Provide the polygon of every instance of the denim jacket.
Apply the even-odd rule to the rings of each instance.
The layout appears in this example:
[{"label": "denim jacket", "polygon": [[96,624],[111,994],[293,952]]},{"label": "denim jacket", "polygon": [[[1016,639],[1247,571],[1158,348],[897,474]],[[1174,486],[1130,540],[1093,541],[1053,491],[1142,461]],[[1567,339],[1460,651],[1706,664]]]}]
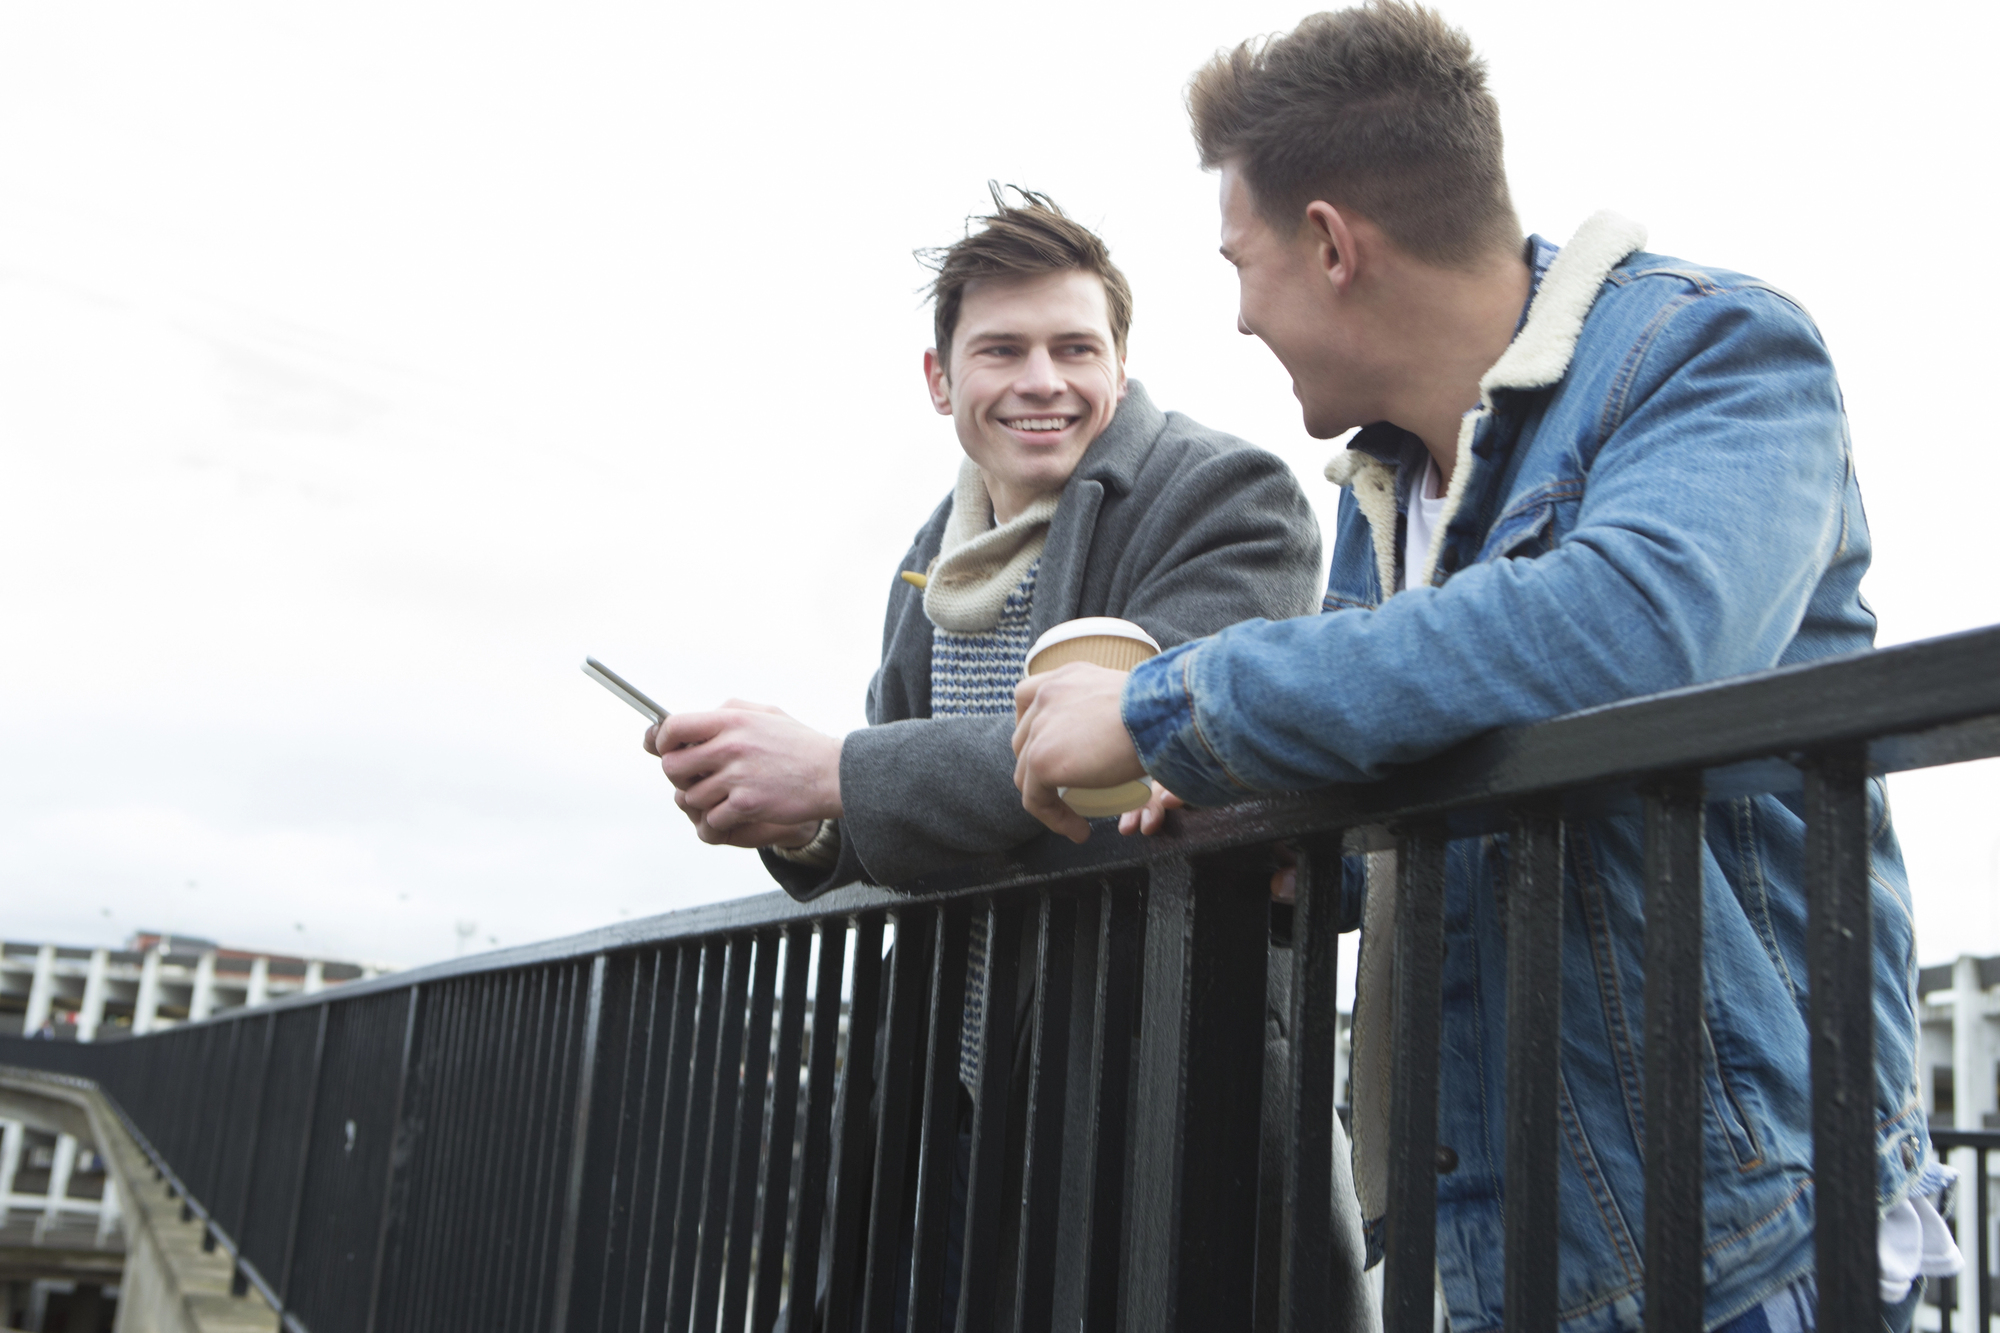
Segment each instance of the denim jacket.
[{"label": "denim jacket", "polygon": [[[1808,315],[1778,290],[1739,274],[1645,253],[1639,227],[1600,213],[1563,250],[1531,242],[1539,279],[1525,322],[1466,417],[1431,564],[1396,595],[1408,497],[1426,462],[1422,441],[1385,423],[1362,430],[1327,469],[1345,487],[1324,615],[1245,624],[1165,652],[1131,673],[1123,716],[1148,772],[1195,805],[1225,804],[1248,793],[1366,781],[1481,732],[1645,694],[1871,648],[1876,621],[1858,589],[1871,552],[1839,389],[1826,348]],[[1706,1325],[1717,1326],[1813,1269],[1802,805],[1794,794],[1710,802],[1704,816]],[[1565,835],[1559,1194],[1562,1321],[1572,1333],[1640,1327],[1643,1261],[1643,833],[1637,816],[1573,821]],[[1438,1268],[1455,1331],[1499,1329],[1502,1323],[1506,837],[1494,835],[1449,846],[1439,1136],[1460,1162],[1438,1185]],[[1879,1203],[1899,1202],[1932,1161],[1916,1081],[1915,949],[1910,897],[1881,782],[1872,782]],[[1367,1090],[1357,1054],[1356,1112]]]}]

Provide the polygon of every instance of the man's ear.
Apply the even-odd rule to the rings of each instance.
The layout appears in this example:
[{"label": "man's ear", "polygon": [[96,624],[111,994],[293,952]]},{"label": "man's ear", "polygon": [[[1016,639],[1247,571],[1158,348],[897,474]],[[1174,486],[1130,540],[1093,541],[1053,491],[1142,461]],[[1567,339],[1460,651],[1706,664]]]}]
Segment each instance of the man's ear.
[{"label": "man's ear", "polygon": [[953,411],[950,395],[948,368],[936,348],[925,350],[923,361],[928,390],[935,409],[941,415],[951,416]]},{"label": "man's ear", "polygon": [[1126,374],[1124,353],[1120,353],[1117,360],[1118,374],[1116,401],[1123,401],[1127,396],[1129,389],[1129,381]]},{"label": "man's ear", "polygon": [[1315,200],[1306,206],[1302,234],[1315,249],[1319,270],[1336,291],[1344,293],[1352,283],[1357,273],[1360,259],[1353,232],[1345,213],[1323,200]]}]

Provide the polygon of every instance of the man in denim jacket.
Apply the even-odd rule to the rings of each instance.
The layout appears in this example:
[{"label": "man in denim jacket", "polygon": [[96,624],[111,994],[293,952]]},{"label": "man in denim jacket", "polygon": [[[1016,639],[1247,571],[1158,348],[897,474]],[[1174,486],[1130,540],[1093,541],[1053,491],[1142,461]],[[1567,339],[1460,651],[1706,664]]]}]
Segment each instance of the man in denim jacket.
[{"label": "man in denim jacket", "polygon": [[[1480,733],[1635,696],[1870,648],[1876,620],[1858,590],[1871,553],[1839,391],[1823,340],[1798,304],[1755,278],[1645,252],[1642,228],[1599,213],[1563,248],[1520,234],[1504,180],[1497,112],[1467,40],[1427,11],[1389,2],[1309,19],[1291,34],[1221,55],[1195,77],[1189,100],[1205,165],[1221,170],[1223,254],[1240,270],[1240,331],[1262,337],[1291,373],[1309,432],[1325,439],[1362,426],[1326,470],[1345,489],[1324,615],[1247,623],[1167,651],[1126,676],[1076,665],[1022,684],[1015,744],[1024,805],[1079,840],[1089,829],[1053,797],[1057,785],[1104,786],[1145,773],[1189,804],[1221,805],[1252,793],[1367,781]],[[1811,1327],[1814,1253],[1801,808],[1794,796],[1713,801],[1704,814],[1706,1327]],[[1621,816],[1571,823],[1565,845],[1559,1301],[1566,1331],[1639,1328],[1643,1298],[1642,820]],[[1502,1327],[1505,955],[1499,894],[1507,879],[1505,838],[1458,841],[1449,848],[1439,1136],[1459,1162],[1438,1184],[1438,1275],[1457,1333]],[[1872,784],[1879,1204],[1892,1223],[1940,1186],[1915,1082],[1914,935],[1903,867],[1879,782]],[[1370,1223],[1382,1217],[1387,1053],[1382,1046],[1392,885],[1371,876],[1365,900],[1354,1066],[1357,1193]],[[1883,1300],[1890,1323],[1907,1326],[1916,1288],[1884,1224]],[[1164,797],[1137,822],[1156,829]]]}]

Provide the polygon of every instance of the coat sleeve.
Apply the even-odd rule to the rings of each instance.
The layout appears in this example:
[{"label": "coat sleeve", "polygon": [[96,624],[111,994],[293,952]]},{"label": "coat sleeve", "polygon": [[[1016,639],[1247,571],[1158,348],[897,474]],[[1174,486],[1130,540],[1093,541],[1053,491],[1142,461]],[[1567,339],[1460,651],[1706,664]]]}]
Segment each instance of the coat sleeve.
[{"label": "coat sleeve", "polygon": [[[1104,613],[1134,620],[1167,645],[1212,632],[1247,617],[1296,616],[1316,605],[1321,550],[1317,522],[1290,468],[1274,455],[1246,447],[1185,457],[1145,501],[1147,508],[1121,550],[1092,549],[1089,559],[1118,566]],[[1013,781],[1012,717],[890,720],[849,734],[841,758],[843,817],[840,861],[829,871],[811,871],[766,854],[766,862],[787,892],[804,899],[854,879],[894,886],[972,856],[1006,851],[1046,832],[1023,808]]]},{"label": "coat sleeve", "polygon": [[1254,791],[1293,790],[1375,779],[1390,765],[1420,759],[1484,731],[1773,666],[1797,632],[1817,584],[1848,538],[1843,497],[1852,483],[1840,396],[1824,346],[1804,313],[1773,294],[1752,291],[1688,303],[1633,355],[1631,376],[1592,461],[1573,527],[1546,553],[1489,559],[1461,570],[1441,586],[1408,590],[1380,606],[1279,623],[1240,626],[1143,663],[1127,683],[1123,714],[1149,772],[1196,805],[1222,804]]}]

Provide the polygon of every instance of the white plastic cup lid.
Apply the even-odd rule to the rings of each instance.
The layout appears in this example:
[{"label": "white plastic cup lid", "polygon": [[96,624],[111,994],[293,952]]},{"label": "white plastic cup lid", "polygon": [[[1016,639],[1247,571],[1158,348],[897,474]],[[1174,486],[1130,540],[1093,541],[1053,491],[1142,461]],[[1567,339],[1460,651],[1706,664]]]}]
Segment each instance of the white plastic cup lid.
[{"label": "white plastic cup lid", "polygon": [[1110,617],[1085,617],[1064,622],[1052,627],[1038,638],[1027,654],[1026,660],[1031,661],[1044,650],[1057,644],[1079,638],[1097,636],[1114,637],[1140,641],[1150,646],[1156,654],[1162,650],[1157,641],[1139,625],[1126,620]]}]

